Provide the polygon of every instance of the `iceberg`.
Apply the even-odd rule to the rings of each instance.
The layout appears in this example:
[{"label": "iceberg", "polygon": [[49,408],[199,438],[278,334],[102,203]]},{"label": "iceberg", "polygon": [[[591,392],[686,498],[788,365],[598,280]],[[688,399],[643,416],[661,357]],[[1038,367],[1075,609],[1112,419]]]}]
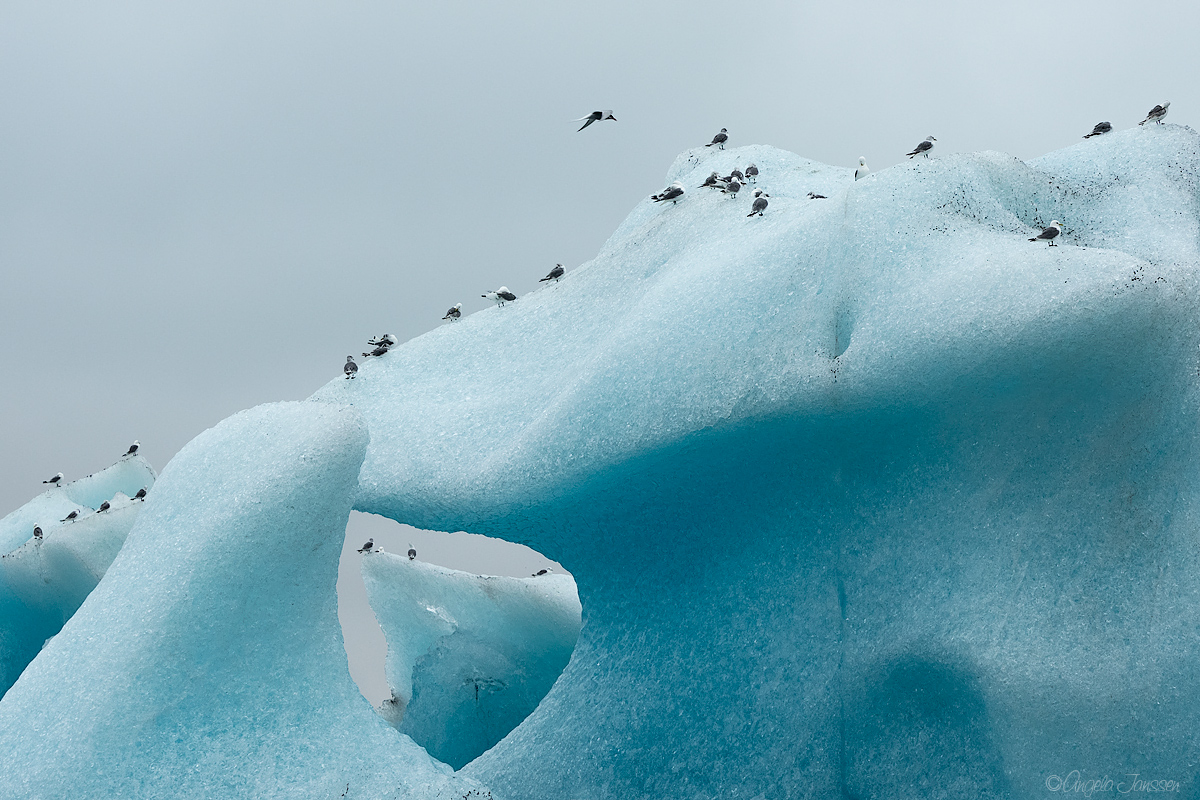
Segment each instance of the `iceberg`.
[{"label": "iceberg", "polygon": [[[122,458],[110,467],[77,480],[51,488],[0,520],[0,606],[0,695],[8,689],[49,638],[55,635],[97,584],[120,549],[139,512],[143,502],[131,499],[140,489],[152,487],[157,474],[141,455]],[[35,526],[42,528],[44,540],[36,542],[31,534]],[[96,513],[104,501],[110,502],[110,509]]]},{"label": "iceberg", "polygon": [[574,581],[569,575],[548,574],[524,578],[474,575],[377,551],[364,556],[361,569],[369,601],[389,645],[385,670],[392,697],[383,706],[384,716],[437,759],[458,769],[491,747],[530,714],[567,665],[581,626],[581,611]]},{"label": "iceberg", "polygon": [[[1199,397],[1200,136],[1184,126],[1160,125],[1101,136],[1030,162],[991,152],[907,162],[864,178],[769,147],[687,151],[666,176],[690,188],[675,206],[640,202],[592,261],[558,282],[415,339],[320,389],[309,402],[256,408],[203,433],[174,458],[103,580],[0,702],[0,750],[9,758],[0,793],[17,797],[73,796],[328,797],[660,798],[665,797],[1041,797],[1079,776],[1197,784],[1200,707]],[[564,673],[524,721],[456,773],[374,714],[350,683],[332,609],[337,545],[351,507],[426,529],[479,533],[525,544],[562,564],[576,580],[584,624]],[[747,203],[691,186],[753,160],[772,199],[764,217],[746,218]],[[1065,225],[1055,247],[1027,240],[1055,218]],[[416,653],[430,623],[418,614],[406,624]],[[423,683],[413,671],[413,708]]]}]

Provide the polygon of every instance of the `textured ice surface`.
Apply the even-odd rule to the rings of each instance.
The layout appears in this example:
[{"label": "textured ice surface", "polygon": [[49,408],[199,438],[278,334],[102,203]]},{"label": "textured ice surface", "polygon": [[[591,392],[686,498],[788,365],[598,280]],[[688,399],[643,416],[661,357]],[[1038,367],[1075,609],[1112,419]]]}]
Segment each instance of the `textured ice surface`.
[{"label": "textured ice surface", "polygon": [[0,701],[1,797],[324,798],[439,797],[450,785],[449,771],[379,718],[350,680],[336,616],[335,584],[340,547],[368,434],[355,411],[318,402],[267,405],[234,416],[190,442],[167,466],[120,553],[97,588]]},{"label": "textured ice surface", "polygon": [[[685,153],[666,176],[689,187],[678,206],[641,203],[591,262],[554,284],[421,337],[364,366],[355,382],[332,381],[317,396],[356,405],[372,432],[355,507],[425,528],[474,532],[519,540],[563,564],[577,579],[586,622],[569,666],[532,716],[466,769],[502,797],[1041,797],[1051,774],[1137,772],[1194,786],[1200,761],[1197,524],[1197,343],[1200,140],[1189,128],[1167,125],[1114,133],[1028,163],[994,152],[904,162],[854,183],[851,173],[766,147]],[[748,201],[696,188],[708,173],[755,161],[772,201],[765,217],[746,219]],[[1053,219],[1065,225],[1058,247],[1025,241]]]},{"label": "textured ice surface", "polygon": [[383,552],[367,554],[360,565],[369,600],[388,642],[386,674],[394,699],[384,704],[384,715],[438,759],[457,769],[492,746],[527,716],[556,681],[569,659],[581,626],[581,611],[573,579],[567,575],[550,574],[527,578],[474,575]]},{"label": "textured ice surface", "polygon": [[[57,632],[95,586],[117,554],[138,515],[142,502],[129,499],[141,488],[153,486],[156,476],[152,467],[140,456],[125,457],[102,471],[47,490],[0,521],[0,540],[4,554],[0,559],[0,694],[7,690],[47,640]],[[32,533],[35,525],[43,528],[43,542],[34,543]],[[95,511],[106,500],[112,508],[99,514]],[[63,521],[72,511],[77,513],[76,519]]]}]

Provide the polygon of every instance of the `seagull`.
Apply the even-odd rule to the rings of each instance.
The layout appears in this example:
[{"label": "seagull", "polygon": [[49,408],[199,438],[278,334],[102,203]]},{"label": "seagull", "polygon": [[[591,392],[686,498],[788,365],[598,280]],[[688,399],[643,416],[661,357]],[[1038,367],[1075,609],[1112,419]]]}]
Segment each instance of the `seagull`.
[{"label": "seagull", "polygon": [[755,215],[761,216],[768,205],[767,197],[770,197],[766,192],[756,189],[754,193],[754,199],[751,213],[746,216],[751,217]]},{"label": "seagull", "polygon": [[498,290],[486,292],[482,297],[494,299],[498,306],[503,306],[506,302],[517,300],[516,295],[510,292],[505,286],[501,286]]},{"label": "seagull", "polygon": [[546,569],[542,569],[532,575],[532,577],[536,577],[548,574],[550,570]]},{"label": "seagull", "polygon": [[740,190],[742,186],[741,182],[734,176],[722,190],[724,192],[734,197]]},{"label": "seagull", "polygon": [[715,135],[712,141],[705,147],[710,147],[714,145],[720,146],[718,148],[724,150],[724,144],[728,139],[726,128],[722,128],[719,133]]},{"label": "seagull", "polygon": [[50,479],[42,482],[44,484],[58,485],[63,478],[64,477],[63,473],[59,472]]},{"label": "seagull", "polygon": [[407,553],[409,560],[415,560],[417,553],[416,549],[411,546],[410,543],[410,547]]},{"label": "seagull", "polygon": [[40,542],[43,537],[43,531],[39,526],[35,526],[33,533],[34,539]]},{"label": "seagull", "polygon": [[109,501],[104,501],[97,510],[97,513],[105,512],[111,508],[111,505]]},{"label": "seagull", "polygon": [[747,181],[745,176],[741,170],[735,169],[731,172],[729,178],[736,178],[744,185]]},{"label": "seagull", "polygon": [[823,195],[815,193],[810,191],[807,196],[810,199],[827,199],[827,197]]},{"label": "seagull", "polygon": [[457,321],[461,316],[461,303],[457,303],[446,312],[442,319],[444,320]]},{"label": "seagull", "polygon": [[367,541],[357,552],[362,553],[371,551],[374,545],[373,538],[369,538]]},{"label": "seagull", "polygon": [[395,346],[398,342],[397,338],[393,335],[389,333],[369,340],[367,344],[374,346],[383,345],[388,347]]},{"label": "seagull", "polygon": [[1062,226],[1060,222],[1053,220],[1049,227],[1045,228],[1038,236],[1027,239],[1031,242],[1042,240],[1048,241],[1050,246],[1056,246],[1053,241],[1061,232]]},{"label": "seagull", "polygon": [[142,500],[143,502],[147,494],[147,488],[142,486],[135,495],[133,499]]},{"label": "seagull", "polygon": [[74,510],[63,519],[60,521],[64,522],[68,521],[73,520],[78,516],[78,510]]},{"label": "seagull", "polygon": [[1095,125],[1091,133],[1084,135],[1084,138],[1089,138],[1111,132],[1112,126],[1110,122],[1104,121],[1106,122],[1100,122]]},{"label": "seagull", "polygon": [[865,157],[860,157],[859,161],[859,165],[855,172],[854,177],[856,181],[867,176],[870,172],[870,169],[867,165]]},{"label": "seagull", "polygon": [[751,181],[755,180],[759,174],[759,171],[757,167],[753,162],[746,168],[745,173],[746,177]]},{"label": "seagull", "polygon": [[934,136],[929,136],[922,142],[915,147],[914,150],[907,154],[910,158],[918,154],[924,154],[927,158],[929,151],[933,148],[933,144],[936,140]]},{"label": "seagull", "polygon": [[657,202],[662,202],[666,200],[671,200],[673,204],[677,203],[677,199],[684,194],[684,187],[680,181],[676,181],[661,192],[651,196],[652,201]]},{"label": "seagull", "polygon": [[140,446],[140,441],[135,440],[128,449],[124,455],[129,456],[135,454],[138,450]]},{"label": "seagull", "polygon": [[539,282],[544,282],[552,280],[557,281],[563,276],[565,271],[562,264],[557,264],[556,267],[551,270],[546,277],[539,279]]},{"label": "seagull", "polygon": [[1156,105],[1148,114],[1147,118],[1138,125],[1143,125],[1151,120],[1160,124],[1167,114],[1170,103],[1169,101],[1160,105]]},{"label": "seagull", "polygon": [[344,368],[346,379],[353,379],[358,371],[358,367],[354,361],[352,355],[348,355]]},{"label": "seagull", "polygon": [[583,126],[578,130],[580,131],[597,121],[610,120],[617,121],[611,110],[593,111],[587,116],[573,121],[585,121]]},{"label": "seagull", "polygon": [[389,351],[389,345],[385,343],[380,344],[371,351],[362,353],[362,357],[376,357],[381,356]]},{"label": "seagull", "polygon": [[698,188],[709,187],[717,187],[719,183],[722,179],[718,177],[718,172],[713,171]]}]

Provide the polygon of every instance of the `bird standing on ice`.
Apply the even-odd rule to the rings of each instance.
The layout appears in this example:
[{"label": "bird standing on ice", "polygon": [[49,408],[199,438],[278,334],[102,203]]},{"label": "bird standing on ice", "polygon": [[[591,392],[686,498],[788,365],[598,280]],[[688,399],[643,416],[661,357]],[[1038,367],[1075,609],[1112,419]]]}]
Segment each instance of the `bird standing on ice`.
[{"label": "bird standing on ice", "polygon": [[547,276],[539,280],[539,282],[553,281],[557,281],[564,275],[565,271],[562,264],[557,264],[547,275]]},{"label": "bird standing on ice", "polygon": [[1148,114],[1147,118],[1138,124],[1143,126],[1146,122],[1153,121],[1160,124],[1167,114],[1170,103],[1169,101],[1160,105],[1156,105]]},{"label": "bird standing on ice", "polygon": [[110,501],[103,501],[97,510],[97,513],[107,512],[111,507]]},{"label": "bird standing on ice", "polygon": [[760,189],[754,191],[754,199],[751,213],[746,216],[751,217],[756,215],[762,216],[768,205],[767,199],[770,195]]},{"label": "bird standing on ice", "polygon": [[608,120],[617,121],[611,110],[603,110],[599,111],[595,111],[585,117],[577,119],[573,121],[582,121],[586,120],[579,130],[580,131],[597,121],[601,121]]},{"label": "bird standing on ice", "polygon": [[391,347],[395,345],[398,341],[394,335],[390,334],[385,334],[375,339],[371,339],[367,342],[375,348],[370,352],[363,352],[362,357],[377,357],[387,353]]},{"label": "bird standing on ice", "polygon": [[353,379],[356,375],[358,368],[354,360],[352,355],[348,355],[344,367],[344,371],[346,379]]},{"label": "bird standing on ice", "polygon": [[40,542],[43,537],[43,531],[39,526],[35,526],[33,533],[33,536],[36,541]]},{"label": "bird standing on ice", "polygon": [[503,306],[506,302],[515,300],[516,296],[508,290],[506,286],[501,286],[498,290],[486,292],[482,297],[492,299],[496,302],[498,306]]},{"label": "bird standing on ice", "polygon": [[928,158],[929,151],[932,149],[936,140],[934,136],[929,136],[922,142],[915,147],[914,150],[906,155],[911,158],[918,154],[923,154]]},{"label": "bird standing on ice", "polygon": [[64,477],[63,473],[59,472],[50,479],[43,481],[43,485],[44,484],[58,485],[63,478]]},{"label": "bird standing on ice", "polygon": [[415,559],[417,555],[417,551],[410,544],[407,554],[410,561]]},{"label": "bird standing on ice", "polygon": [[457,321],[461,316],[461,303],[458,303],[449,309],[442,319],[444,320]]},{"label": "bird standing on ice", "polygon": [[1112,126],[1110,122],[1104,121],[1106,122],[1100,122],[1095,125],[1091,133],[1084,135],[1084,138],[1089,138],[1111,132]]},{"label": "bird standing on ice", "polygon": [[360,548],[356,551],[360,553],[370,552],[374,545],[373,538],[369,538],[365,544]]},{"label": "bird standing on ice", "polygon": [[865,157],[860,157],[858,166],[853,177],[856,181],[867,176],[871,172],[866,162]]},{"label": "bird standing on ice", "polygon": [[137,453],[140,446],[140,441],[135,440],[128,449],[124,455],[125,456],[130,456]]},{"label": "bird standing on ice", "polygon": [[670,200],[675,204],[678,198],[684,194],[684,187],[680,181],[676,181],[659,193],[651,196],[651,200],[655,202],[662,202],[666,200]]},{"label": "bird standing on ice", "polygon": [[719,133],[715,135],[712,141],[705,147],[717,146],[723,150],[725,142],[728,140],[727,132],[727,128],[722,128]]},{"label": "bird standing on ice", "polygon": [[147,494],[147,487],[141,487],[135,495],[133,499],[144,501]]},{"label": "bird standing on ice", "polygon": [[1038,236],[1027,239],[1031,242],[1042,240],[1049,242],[1049,246],[1056,246],[1054,240],[1061,232],[1062,226],[1060,222],[1055,220],[1050,223],[1050,227],[1045,228]]},{"label": "bird standing on ice", "polygon": [[732,177],[721,191],[735,197],[742,187],[742,183],[735,177]]},{"label": "bird standing on ice", "polygon": [[71,511],[66,517],[61,520],[63,522],[74,520],[78,515],[78,510]]},{"label": "bird standing on ice", "polygon": [[751,163],[745,170],[745,175],[748,181],[754,182],[759,174],[759,170],[755,164]]}]

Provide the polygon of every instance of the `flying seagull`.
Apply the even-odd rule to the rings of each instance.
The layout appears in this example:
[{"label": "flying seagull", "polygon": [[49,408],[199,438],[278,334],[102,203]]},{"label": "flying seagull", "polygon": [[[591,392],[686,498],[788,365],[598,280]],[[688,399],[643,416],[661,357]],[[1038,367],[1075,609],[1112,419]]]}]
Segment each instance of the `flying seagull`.
[{"label": "flying seagull", "polygon": [[671,200],[673,204],[677,203],[677,199],[684,194],[684,187],[680,181],[675,181],[661,192],[651,196],[651,200],[655,202],[662,202],[666,200]]},{"label": "flying seagull", "polygon": [[603,110],[601,111],[595,111],[585,117],[577,119],[573,121],[582,121],[586,120],[579,130],[580,131],[597,121],[610,120],[617,121],[611,110]]},{"label": "flying seagull", "polygon": [[354,361],[352,355],[348,355],[344,368],[346,379],[353,379],[358,371],[358,367]]},{"label": "flying seagull", "polygon": [[124,455],[129,456],[135,454],[138,450],[140,446],[140,441],[135,440],[128,449]]},{"label": "flying seagull", "polygon": [[1152,120],[1160,125],[1167,112],[1171,102],[1168,101],[1151,109],[1146,119],[1142,121],[1139,125],[1143,125]]},{"label": "flying seagull", "polygon": [[407,554],[410,561],[415,559],[417,555],[417,550],[410,545]]},{"label": "flying seagull", "polygon": [[745,175],[748,180],[754,182],[759,174],[759,170],[755,164],[751,163],[745,170]]},{"label": "flying seagull", "polygon": [[63,519],[62,522],[73,520],[78,516],[78,510],[74,510]]},{"label": "flying seagull", "polygon": [[1095,125],[1091,133],[1084,135],[1084,138],[1089,138],[1111,132],[1112,126],[1110,122],[1104,121],[1106,122],[1100,122]]},{"label": "flying seagull", "polygon": [[936,140],[934,136],[929,136],[922,142],[915,147],[914,150],[907,154],[910,158],[918,154],[924,154],[927,158],[929,151],[933,148],[933,144]]},{"label": "flying seagull", "polygon": [[716,145],[723,150],[725,142],[728,140],[727,132],[727,128],[722,128],[719,133],[715,135],[712,141],[705,147],[709,147]]},{"label": "flying seagull", "polygon": [[147,488],[142,486],[135,495],[133,499],[142,500],[143,502],[147,494]]},{"label": "flying seagull", "polygon": [[367,541],[357,552],[362,553],[371,551],[374,545],[373,538],[369,538]]},{"label": "flying seagull", "polygon": [[768,205],[767,197],[770,195],[765,192],[756,188],[754,195],[755,198],[752,205],[752,212],[746,216],[751,217],[755,215],[762,216],[764,211]]},{"label": "flying seagull", "polygon": [[1053,240],[1061,233],[1062,226],[1060,222],[1055,220],[1050,223],[1050,227],[1045,228],[1038,236],[1027,239],[1031,242],[1042,240],[1048,241],[1050,246],[1056,246]]},{"label": "flying seagull", "polygon": [[39,526],[35,526],[33,533],[34,540],[41,541],[43,537],[43,531]]},{"label": "flying seagull", "polygon": [[729,194],[731,196],[735,196],[740,191],[742,184],[736,177],[732,177],[727,184],[722,190],[725,193]]},{"label": "flying seagull", "polygon": [[562,264],[557,264],[548,274],[547,276],[539,280],[539,282],[544,282],[552,280],[557,281],[563,276],[565,271]]},{"label": "flying seagull", "polygon": [[867,165],[865,157],[860,157],[858,166],[853,177],[856,181],[867,176],[870,172],[870,169]]},{"label": "flying seagull", "polygon": [[63,473],[59,472],[54,476],[48,480],[43,481],[43,484],[48,484],[57,485],[64,477]]},{"label": "flying seagull", "polygon": [[461,316],[461,303],[457,303],[446,312],[442,319],[444,320],[457,321]]},{"label": "flying seagull", "polygon": [[823,195],[810,191],[807,196],[810,199],[827,199],[827,197]]},{"label": "flying seagull", "polygon": [[109,501],[103,501],[97,511],[97,513],[105,512],[111,508],[111,505]]}]

